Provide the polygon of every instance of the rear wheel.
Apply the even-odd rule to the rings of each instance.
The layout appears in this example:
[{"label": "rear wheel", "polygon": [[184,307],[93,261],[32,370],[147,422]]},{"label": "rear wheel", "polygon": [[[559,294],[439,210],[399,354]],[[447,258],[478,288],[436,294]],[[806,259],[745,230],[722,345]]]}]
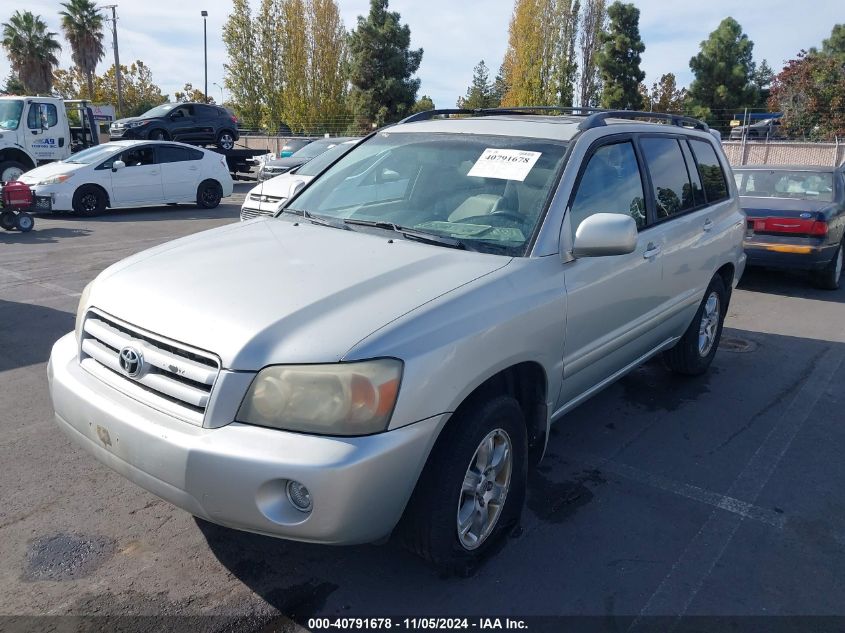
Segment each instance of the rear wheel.
[{"label": "rear wheel", "polygon": [[451,420],[439,439],[427,462],[402,521],[403,539],[409,548],[444,571],[463,574],[469,570],[516,525],[520,517],[525,496],[527,465],[527,444],[526,429],[522,411],[516,400],[509,396],[494,396],[471,403]]},{"label": "rear wheel", "polygon": [[0,213],[0,227],[5,230],[10,231],[15,229],[17,221],[16,215],[13,211],[9,210],[5,210]]},{"label": "rear wheel", "polygon": [[197,198],[197,204],[200,208],[209,209],[215,208],[219,205],[222,198],[222,187],[217,181],[205,181],[198,187]]},{"label": "rear wheel", "polygon": [[668,367],[674,372],[687,375],[700,375],[707,371],[718,348],[724,320],[727,310],[728,294],[723,281],[719,275],[715,275],[711,281],[693,320],[685,333],[673,348],[664,353],[664,359]]},{"label": "rear wheel", "polygon": [[219,132],[216,142],[219,148],[225,150],[229,150],[233,148],[235,143],[234,134],[227,130]]},{"label": "rear wheel", "polygon": [[106,197],[104,193],[100,188],[93,185],[84,185],[75,191],[72,202],[73,210],[77,213],[86,217],[92,217],[100,214],[106,209]]},{"label": "rear wheel", "polygon": [[843,269],[843,259],[845,256],[843,253],[843,242],[838,247],[834,256],[830,262],[825,268],[814,275],[814,282],[821,288],[829,290],[837,290],[840,286],[840,282]]}]

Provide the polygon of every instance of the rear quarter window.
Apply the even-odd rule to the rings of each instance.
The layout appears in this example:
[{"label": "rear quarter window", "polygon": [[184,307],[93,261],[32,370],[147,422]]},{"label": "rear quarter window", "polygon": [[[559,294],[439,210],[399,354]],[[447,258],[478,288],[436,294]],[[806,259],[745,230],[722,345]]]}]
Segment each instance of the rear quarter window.
[{"label": "rear quarter window", "polygon": [[708,203],[714,203],[729,197],[726,179],[720,162],[712,145],[704,140],[690,139],[689,141],[698,166],[706,198]]},{"label": "rear quarter window", "polygon": [[680,144],[677,139],[670,137],[643,137],[640,141],[644,156],[651,178],[656,207],[656,217],[658,221],[686,211],[696,206],[694,193]]}]

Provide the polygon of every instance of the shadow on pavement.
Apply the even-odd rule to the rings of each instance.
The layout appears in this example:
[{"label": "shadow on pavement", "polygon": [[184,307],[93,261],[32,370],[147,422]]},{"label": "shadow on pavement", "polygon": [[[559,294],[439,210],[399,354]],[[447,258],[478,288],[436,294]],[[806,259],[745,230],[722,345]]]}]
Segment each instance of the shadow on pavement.
[{"label": "shadow on pavement", "polygon": [[38,219],[37,219],[33,230],[27,233],[22,233],[19,231],[0,231],[0,243],[12,244],[17,243],[31,244],[56,243],[63,239],[86,236],[91,233],[91,229],[81,228],[67,228],[53,227],[40,229],[38,225]]},{"label": "shadow on pavement", "polygon": [[53,343],[74,327],[74,314],[34,304],[12,302],[0,299],[0,364],[0,372],[44,362],[48,360]]},{"label": "shadow on pavement", "polygon": [[821,289],[815,286],[807,273],[799,271],[783,271],[753,267],[746,270],[738,286],[742,290],[785,296],[840,303],[845,303],[845,275],[843,275],[842,287],[834,291]]}]

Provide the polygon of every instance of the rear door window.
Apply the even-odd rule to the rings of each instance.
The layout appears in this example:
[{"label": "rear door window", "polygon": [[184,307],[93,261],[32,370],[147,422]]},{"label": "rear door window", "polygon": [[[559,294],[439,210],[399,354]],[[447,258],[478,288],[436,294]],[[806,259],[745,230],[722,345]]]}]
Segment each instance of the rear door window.
[{"label": "rear door window", "polygon": [[196,160],[200,160],[203,155],[201,151],[175,146],[168,146],[166,145],[157,147],[158,159],[158,163],[170,163]]},{"label": "rear door window", "polygon": [[669,137],[642,137],[640,143],[651,179],[656,207],[656,220],[661,220],[691,209],[696,206],[694,193],[682,151],[677,139]]},{"label": "rear door window", "polygon": [[714,149],[710,143],[702,140],[690,139],[690,145],[695,156],[701,177],[706,198],[708,203],[714,203],[729,197],[725,175]]}]

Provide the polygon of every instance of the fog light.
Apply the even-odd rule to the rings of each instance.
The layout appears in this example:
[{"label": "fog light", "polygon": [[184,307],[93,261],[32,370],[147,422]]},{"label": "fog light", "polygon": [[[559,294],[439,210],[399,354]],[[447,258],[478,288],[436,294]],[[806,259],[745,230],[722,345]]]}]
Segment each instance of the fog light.
[{"label": "fog light", "polygon": [[296,481],[290,480],[287,484],[286,489],[288,498],[297,510],[304,512],[307,512],[311,510],[312,504],[310,493],[304,485]]}]

